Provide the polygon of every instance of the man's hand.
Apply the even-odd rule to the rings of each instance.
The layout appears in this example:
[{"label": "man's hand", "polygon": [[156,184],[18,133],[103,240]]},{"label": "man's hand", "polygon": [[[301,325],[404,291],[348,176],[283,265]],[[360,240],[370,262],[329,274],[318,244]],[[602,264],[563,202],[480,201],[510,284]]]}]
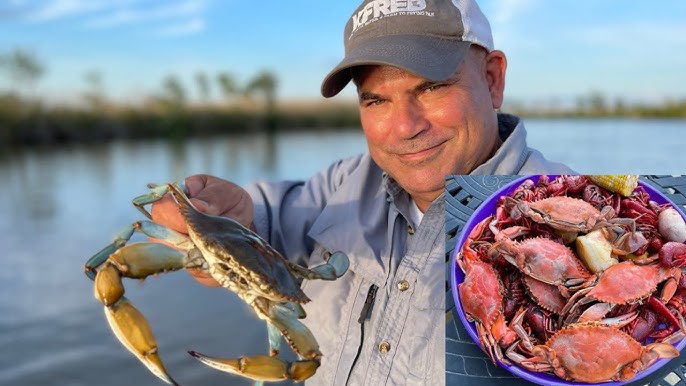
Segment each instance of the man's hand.
[{"label": "man's hand", "polygon": [[[254,209],[252,200],[246,191],[232,182],[208,175],[194,175],[184,179],[190,200],[199,211],[211,215],[229,217],[252,229],[254,228],[252,224]],[[187,235],[187,228],[184,220],[180,213],[176,204],[171,196],[167,195],[152,205],[151,212],[153,221],[166,226]],[[220,285],[207,273],[198,269],[189,269],[188,272],[203,285],[214,286]]]}]

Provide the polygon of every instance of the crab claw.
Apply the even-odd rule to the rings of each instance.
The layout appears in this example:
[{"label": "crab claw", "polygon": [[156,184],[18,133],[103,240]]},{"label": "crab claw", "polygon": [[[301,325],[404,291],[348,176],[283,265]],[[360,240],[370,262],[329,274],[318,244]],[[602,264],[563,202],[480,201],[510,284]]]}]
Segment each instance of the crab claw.
[{"label": "crab claw", "polygon": [[347,255],[340,251],[330,254],[325,263],[311,268],[305,268],[293,263],[287,263],[292,270],[294,274],[304,279],[335,280],[343,276],[349,267],[349,259]]},{"label": "crab claw", "polygon": [[312,376],[316,371],[320,364],[315,360],[303,360],[290,363],[273,356],[262,355],[242,357],[235,359],[225,359],[207,356],[194,351],[188,351],[188,353],[199,360],[203,363],[218,370],[247,377],[260,381],[281,381],[287,379],[292,379],[296,381],[302,381]]},{"label": "crab claw", "polygon": [[306,277],[309,278],[315,278],[325,280],[334,280],[342,276],[346,272],[349,267],[349,260],[346,254],[338,250],[329,256],[326,263],[312,268]]},{"label": "crab claw", "polygon": [[168,374],[157,352],[157,345],[149,325],[147,321],[139,310],[134,307],[124,296],[115,304],[108,307],[104,307],[106,316],[111,328],[120,342],[140,360],[151,372],[164,381],[169,384],[178,385]]},{"label": "crab claw", "polygon": [[333,268],[333,275],[336,279],[340,277],[349,269],[349,260],[346,254],[340,251],[336,251],[328,258],[327,264]]}]

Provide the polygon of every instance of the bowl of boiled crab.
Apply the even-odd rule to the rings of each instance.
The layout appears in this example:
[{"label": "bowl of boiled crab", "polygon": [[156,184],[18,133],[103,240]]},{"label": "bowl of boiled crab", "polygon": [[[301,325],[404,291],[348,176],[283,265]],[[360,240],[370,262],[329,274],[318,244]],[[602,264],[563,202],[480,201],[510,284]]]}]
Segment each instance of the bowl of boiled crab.
[{"label": "bowl of boiled crab", "polygon": [[459,236],[452,257],[452,290],[458,314],[470,336],[491,360],[515,375],[532,382],[545,385],[594,384],[606,382],[617,385],[638,380],[653,373],[677,356],[686,344],[686,275],[682,276],[682,267],[686,266],[686,215],[664,195],[636,176],[559,176],[537,175],[519,178],[497,191],[474,212]]}]

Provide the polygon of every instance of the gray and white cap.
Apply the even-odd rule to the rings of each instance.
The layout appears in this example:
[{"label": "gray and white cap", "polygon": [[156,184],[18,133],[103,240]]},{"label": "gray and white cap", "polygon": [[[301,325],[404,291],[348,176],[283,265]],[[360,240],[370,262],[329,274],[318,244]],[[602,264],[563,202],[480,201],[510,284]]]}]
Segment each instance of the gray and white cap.
[{"label": "gray and white cap", "polygon": [[339,93],[351,80],[351,68],[360,65],[388,65],[397,67],[433,81],[440,81],[450,78],[464,58],[471,44],[476,44],[483,47],[490,52],[494,49],[491,29],[488,21],[474,0],[364,0],[351,17],[346,26],[344,34],[345,57],[325,78],[321,87],[321,92],[324,97],[331,97]]}]

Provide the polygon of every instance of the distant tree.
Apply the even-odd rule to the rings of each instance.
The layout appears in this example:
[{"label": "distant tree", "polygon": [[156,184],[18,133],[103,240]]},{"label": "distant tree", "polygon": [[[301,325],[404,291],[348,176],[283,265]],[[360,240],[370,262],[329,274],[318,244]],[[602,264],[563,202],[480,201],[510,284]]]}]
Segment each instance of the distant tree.
[{"label": "distant tree", "polygon": [[17,49],[8,54],[0,55],[0,66],[5,69],[8,73],[12,83],[18,88],[24,87],[32,89],[45,72],[45,67],[38,58],[31,53],[21,49]]},{"label": "distant tree", "polygon": [[627,113],[627,106],[625,102],[622,97],[617,97],[614,104],[614,113],[617,115],[623,115]]},{"label": "distant tree", "polygon": [[589,103],[588,105],[587,99],[583,96],[577,96],[576,101],[576,114],[579,115],[585,115],[587,112]]},{"label": "distant tree", "polygon": [[229,99],[235,96],[238,92],[238,86],[237,86],[234,78],[229,74],[225,72],[221,72],[223,73],[218,74],[217,79],[218,84],[221,91],[225,99]]},{"label": "distant tree", "polygon": [[204,72],[197,72],[195,75],[195,80],[198,90],[201,99],[203,103],[207,103],[210,98],[210,84],[209,80],[207,76]]},{"label": "distant tree", "polygon": [[163,99],[176,107],[180,107],[185,104],[186,98],[186,91],[180,81],[176,76],[172,75],[168,75],[163,81],[163,88],[164,92]]},{"label": "distant tree", "polygon": [[84,80],[87,85],[87,91],[83,95],[86,102],[91,108],[98,109],[102,107],[105,100],[104,93],[103,78],[102,73],[98,70],[90,70],[84,74]]},{"label": "distant tree", "polygon": [[278,83],[275,75],[267,71],[263,71],[255,76],[253,79],[249,81],[244,92],[249,96],[256,92],[263,94],[265,101],[265,106],[268,114],[273,113],[275,108],[276,100],[276,91]]},{"label": "distant tree", "polygon": [[275,75],[267,71],[265,71],[258,74],[250,81],[248,83],[245,89],[245,93],[249,96],[256,92],[263,94],[265,101],[265,111],[266,119],[265,123],[266,129],[270,132],[274,132],[277,126],[276,103],[276,91],[278,83]]},{"label": "distant tree", "polygon": [[604,114],[607,110],[607,104],[604,96],[601,92],[597,91],[592,91],[589,96],[589,104],[593,114]]}]

